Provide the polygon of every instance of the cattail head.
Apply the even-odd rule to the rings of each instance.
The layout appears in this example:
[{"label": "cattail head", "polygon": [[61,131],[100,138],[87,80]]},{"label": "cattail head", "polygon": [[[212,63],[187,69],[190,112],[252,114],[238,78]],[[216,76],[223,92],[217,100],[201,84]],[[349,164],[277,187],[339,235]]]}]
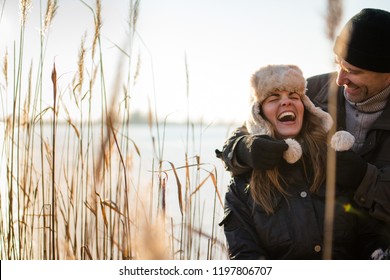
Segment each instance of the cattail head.
[{"label": "cattail head", "polygon": [[6,51],[6,52],[3,59],[3,73],[5,81],[6,87],[8,86],[8,51]]},{"label": "cattail head", "polygon": [[32,6],[31,0],[20,0],[19,5],[21,16],[21,25],[24,26],[27,20],[27,16]]},{"label": "cattail head", "polygon": [[134,4],[133,4],[131,0],[130,11],[130,24],[133,31],[136,29],[136,25],[138,20],[139,14],[139,7],[140,1],[138,0],[136,0]]},{"label": "cattail head", "polygon": [[57,91],[57,76],[55,64],[54,62],[53,67],[53,68],[51,76],[52,81],[53,85],[53,98],[54,110],[56,109]]},{"label": "cattail head", "polygon": [[46,12],[43,24],[43,33],[44,33],[48,30],[53,19],[56,13],[58,7],[57,0],[48,0],[47,3]]},{"label": "cattail head", "polygon": [[85,56],[86,52],[85,45],[85,41],[86,35],[84,35],[84,37],[82,39],[80,48],[79,52],[78,69],[78,80],[77,84],[78,92],[81,93],[82,91],[82,87],[84,78],[84,74]]},{"label": "cattail head", "polygon": [[327,31],[326,29],[328,39],[332,41],[334,40],[336,30],[341,20],[343,12],[342,0],[328,0],[327,13],[326,17],[327,27]]},{"label": "cattail head", "polygon": [[95,32],[93,40],[92,49],[92,56],[94,56],[96,47],[96,45],[100,36],[101,26],[102,26],[101,7],[101,2],[100,0],[96,0],[96,6],[95,25]]}]

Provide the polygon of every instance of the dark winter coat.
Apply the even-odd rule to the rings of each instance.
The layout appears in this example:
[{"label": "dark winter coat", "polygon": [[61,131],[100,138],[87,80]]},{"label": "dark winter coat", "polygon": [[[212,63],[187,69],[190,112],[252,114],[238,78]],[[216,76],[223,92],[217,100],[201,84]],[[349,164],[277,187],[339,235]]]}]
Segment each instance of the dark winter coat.
[{"label": "dark winter coat", "polygon": [[[321,188],[317,194],[310,193],[307,181],[303,173],[302,160],[292,165],[284,162],[280,168],[287,184],[285,188],[289,194],[286,199],[281,195],[276,197],[277,206],[274,214],[268,214],[258,205],[253,202],[248,188],[250,174],[233,177],[225,197],[225,217],[221,223],[224,227],[230,259],[322,259],[323,253],[324,237],[325,187]],[[389,245],[388,237],[381,222],[369,216],[366,211],[361,211],[346,194],[336,193],[336,199],[333,238],[333,244],[332,259],[369,259],[374,250],[381,248],[384,252]]]}]

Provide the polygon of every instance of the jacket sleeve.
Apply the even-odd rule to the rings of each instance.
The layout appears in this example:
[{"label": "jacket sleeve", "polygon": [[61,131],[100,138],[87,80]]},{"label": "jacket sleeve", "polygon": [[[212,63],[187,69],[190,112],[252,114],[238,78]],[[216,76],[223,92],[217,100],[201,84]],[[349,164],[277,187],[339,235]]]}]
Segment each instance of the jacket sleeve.
[{"label": "jacket sleeve", "polygon": [[369,213],[375,218],[390,223],[390,167],[386,167],[381,169],[377,169],[374,165],[368,164],[368,168],[365,176],[362,181],[362,182],[355,192],[354,200],[362,207],[368,209]]},{"label": "jacket sleeve", "polygon": [[251,167],[242,164],[238,162],[236,155],[235,149],[238,142],[244,137],[249,134],[245,125],[243,125],[235,130],[231,135],[225,142],[221,151],[216,150],[216,156],[222,160],[225,166],[225,169],[230,172],[233,176],[237,176],[251,171]]},{"label": "jacket sleeve", "polygon": [[248,203],[248,196],[244,180],[237,178],[233,178],[228,188],[228,190],[225,196],[225,215],[220,225],[223,225],[230,259],[239,260],[245,260],[266,259],[266,254],[259,244],[251,213],[251,208]]},{"label": "jacket sleeve", "polygon": [[[390,251],[390,225],[383,222],[370,216],[366,211],[362,211],[356,210],[359,216],[358,221],[358,231],[360,243],[361,252],[361,259],[388,259],[389,256],[386,256],[386,252]],[[360,209],[358,205],[356,209]]]}]

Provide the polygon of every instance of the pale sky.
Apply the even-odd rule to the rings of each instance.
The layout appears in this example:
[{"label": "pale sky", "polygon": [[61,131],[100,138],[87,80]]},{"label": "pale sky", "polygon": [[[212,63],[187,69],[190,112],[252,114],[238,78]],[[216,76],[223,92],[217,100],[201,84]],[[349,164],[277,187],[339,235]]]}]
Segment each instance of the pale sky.
[{"label": "pale sky", "polygon": [[[133,42],[133,58],[141,57],[141,66],[136,86],[130,89],[131,109],[147,112],[149,101],[159,117],[177,121],[184,120],[188,114],[195,119],[202,119],[207,123],[221,121],[243,122],[247,115],[250,76],[258,68],[267,64],[282,63],[296,64],[303,70],[305,77],[334,70],[332,42],[327,39],[325,31],[326,0],[141,0],[136,35]],[[77,70],[78,54],[82,38],[86,33],[86,47],[90,49],[94,32],[92,12],[79,0],[58,0],[59,7],[50,29],[45,57],[45,100],[49,105],[51,97],[50,71],[55,60],[60,89],[66,103],[70,82]],[[130,0],[102,0],[102,46],[107,92],[112,92],[117,79],[126,79],[127,69],[119,74],[119,51],[114,44],[128,50],[127,25]],[[19,21],[18,0],[0,0],[1,7],[5,3],[0,24],[1,39],[0,44],[1,64],[7,50],[9,63],[13,65],[14,45],[18,48],[19,40]],[[33,0],[26,28],[23,79],[26,84],[30,64],[37,65],[39,56],[39,25],[40,1],[45,12],[46,1]],[[390,0],[343,0],[344,13],[340,28],[352,16],[367,6],[390,10]],[[189,77],[189,96],[187,101],[185,59],[186,57]],[[70,99],[67,108],[75,119],[78,114],[72,114],[74,105]],[[85,0],[90,6],[95,7],[95,0]],[[11,102],[9,98],[2,97],[2,103]],[[99,96],[95,98],[96,106],[100,106]],[[1,76],[0,82],[3,88],[5,78]],[[91,69],[88,62],[85,70]]]}]

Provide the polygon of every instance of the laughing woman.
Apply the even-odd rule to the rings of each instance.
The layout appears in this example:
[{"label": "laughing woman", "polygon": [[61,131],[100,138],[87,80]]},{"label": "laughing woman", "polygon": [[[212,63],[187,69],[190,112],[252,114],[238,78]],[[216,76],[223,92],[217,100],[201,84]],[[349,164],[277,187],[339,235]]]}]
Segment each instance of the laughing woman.
[{"label": "laughing woman", "polygon": [[[251,84],[253,90],[250,115],[246,123],[248,130],[252,136],[244,139],[251,148],[257,142],[257,168],[249,174],[232,178],[225,197],[225,216],[222,222],[231,259],[322,259],[324,235],[325,183],[326,176],[327,134],[333,123],[330,115],[315,106],[305,94],[306,83],[301,71],[296,65],[269,65],[261,68],[252,75]],[[354,204],[350,193],[336,193],[332,259],[364,259],[385,258],[386,250],[389,246],[387,233],[381,223],[371,218]],[[347,157],[354,138],[347,133],[337,140],[338,149],[347,151],[338,152],[340,156]],[[364,172],[367,165],[359,164],[359,159],[354,159],[358,173]],[[242,155],[250,157],[254,153]]]}]

